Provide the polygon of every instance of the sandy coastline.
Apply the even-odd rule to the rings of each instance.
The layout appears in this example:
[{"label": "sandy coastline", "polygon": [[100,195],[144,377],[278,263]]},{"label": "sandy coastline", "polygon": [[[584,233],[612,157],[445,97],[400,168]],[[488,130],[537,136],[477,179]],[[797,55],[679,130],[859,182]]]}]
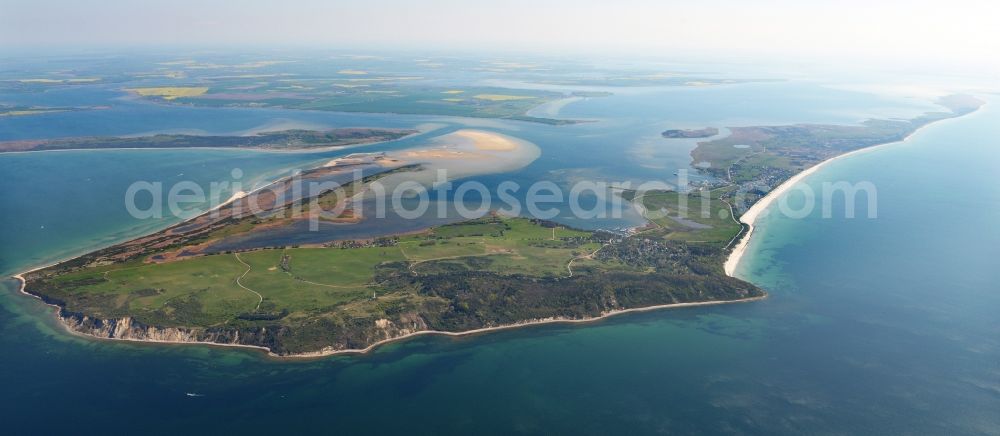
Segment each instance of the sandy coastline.
[{"label": "sandy coastline", "polygon": [[745,253],[753,234],[755,222],[770,205],[794,186],[828,164],[837,160],[872,151],[878,148],[906,143],[917,133],[930,126],[958,119],[981,110],[987,104],[983,104],[979,109],[968,114],[943,119],[926,124],[916,129],[901,140],[874,145],[851,151],[828,159],[808,168],[788,179],[767,194],[755,203],[739,218],[740,222],[748,226],[748,230],[733,249],[724,263],[724,270],[726,275],[733,277],[736,269]]}]

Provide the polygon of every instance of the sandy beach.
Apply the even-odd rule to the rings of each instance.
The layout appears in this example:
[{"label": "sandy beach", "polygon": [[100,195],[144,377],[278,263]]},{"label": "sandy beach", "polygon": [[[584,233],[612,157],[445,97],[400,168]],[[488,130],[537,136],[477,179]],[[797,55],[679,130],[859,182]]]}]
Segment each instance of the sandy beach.
[{"label": "sandy beach", "polygon": [[738,221],[748,226],[748,230],[731,252],[724,264],[724,272],[730,277],[734,276],[735,271],[746,251],[753,234],[755,223],[775,200],[779,198],[797,184],[823,167],[834,161],[863,153],[869,152],[879,148],[906,143],[916,134],[927,127],[941,123],[955,120],[962,117],[952,117],[927,124],[915,130],[900,141],[878,144],[852,151],[830,158],[802,171],[787,180],[769,192],[742,215]]}]

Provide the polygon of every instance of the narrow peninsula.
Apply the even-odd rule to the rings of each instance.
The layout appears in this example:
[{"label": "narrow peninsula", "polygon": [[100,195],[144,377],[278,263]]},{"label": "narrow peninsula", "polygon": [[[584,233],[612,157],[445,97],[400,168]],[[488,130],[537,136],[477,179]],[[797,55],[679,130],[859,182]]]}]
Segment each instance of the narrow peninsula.
[{"label": "narrow peninsula", "polygon": [[795,175],[822,162],[843,154],[873,146],[901,141],[920,128],[936,121],[962,116],[980,108],[985,102],[974,97],[962,94],[943,96],[935,101],[948,111],[928,112],[911,119],[870,119],[854,125],[819,124],[803,124],[768,126],[751,126],[729,127],[730,136],[699,143],[691,153],[693,167],[715,177],[719,186],[729,186],[731,191],[743,193],[744,200],[736,203],[737,216],[770,191]]},{"label": "narrow peninsula", "polygon": [[672,129],[662,132],[662,136],[666,138],[674,139],[705,138],[718,135],[719,131],[718,128],[711,127],[700,129]]},{"label": "narrow peninsula", "polygon": [[762,126],[730,127],[730,136],[701,143],[691,153],[694,167],[716,178],[717,182],[713,186],[706,188],[719,193],[720,200],[730,206],[732,219],[741,225],[742,231],[726,246],[730,253],[724,264],[725,274],[732,276],[747,246],[756,218],[775,199],[791,187],[830,161],[879,146],[903,141],[919,129],[934,122],[962,116],[977,110],[986,103],[978,98],[963,94],[951,94],[939,98],[935,101],[948,112],[928,112],[911,119],[871,119],[855,125],[800,124],[781,126]]}]

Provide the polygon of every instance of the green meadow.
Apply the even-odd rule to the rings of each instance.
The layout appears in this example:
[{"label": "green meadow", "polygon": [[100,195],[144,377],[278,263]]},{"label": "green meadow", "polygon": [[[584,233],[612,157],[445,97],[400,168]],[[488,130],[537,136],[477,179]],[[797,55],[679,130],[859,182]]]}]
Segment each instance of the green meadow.
[{"label": "green meadow", "polygon": [[[460,271],[485,271],[506,275],[520,275],[550,278],[568,275],[567,265],[572,259],[592,253],[602,245],[589,240],[591,233],[518,218],[489,218],[466,223],[447,225],[418,234],[399,237],[393,245],[350,248],[319,247],[308,248],[265,249],[238,253],[212,254],[164,263],[145,263],[141,261],[90,268],[58,276],[53,282],[58,294],[49,296],[67,301],[67,309],[109,318],[131,315],[140,322],[163,326],[216,326],[236,322],[243,315],[257,313],[280,313],[293,317],[303,317],[336,310],[348,303],[363,303],[381,295],[409,292],[405,289],[384,289],[376,280],[379,268],[388,265],[402,265],[416,275]],[[264,297],[259,309],[257,293]]]},{"label": "green meadow", "polygon": [[647,211],[646,218],[656,225],[665,239],[689,242],[714,243],[727,243],[743,228],[733,217],[729,206],[722,198],[729,188],[724,187],[709,191],[696,191],[688,194],[671,191],[651,191],[644,194],[641,201]]}]

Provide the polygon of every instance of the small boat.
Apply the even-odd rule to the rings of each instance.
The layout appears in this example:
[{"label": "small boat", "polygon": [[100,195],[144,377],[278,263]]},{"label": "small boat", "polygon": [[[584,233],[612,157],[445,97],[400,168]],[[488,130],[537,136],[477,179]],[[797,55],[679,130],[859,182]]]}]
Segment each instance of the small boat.
[{"label": "small boat", "polygon": [[194,393],[186,393],[186,396],[191,397],[202,397],[205,395]]}]

